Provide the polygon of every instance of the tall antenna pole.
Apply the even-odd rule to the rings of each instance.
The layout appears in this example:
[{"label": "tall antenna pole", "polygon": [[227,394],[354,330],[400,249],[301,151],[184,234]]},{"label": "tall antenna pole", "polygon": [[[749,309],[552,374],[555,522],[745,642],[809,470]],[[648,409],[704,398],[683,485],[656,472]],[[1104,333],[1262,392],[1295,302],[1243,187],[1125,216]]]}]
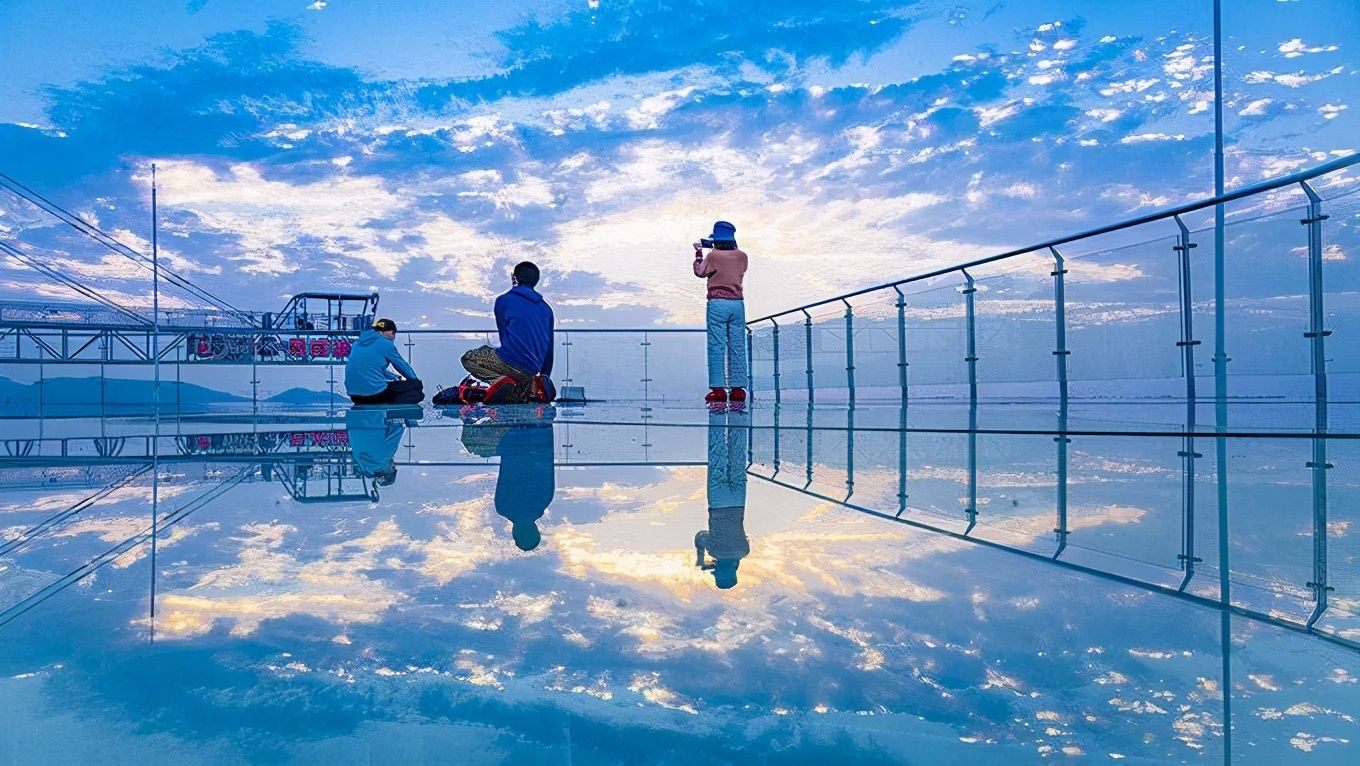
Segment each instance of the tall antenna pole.
[{"label": "tall antenna pole", "polygon": [[[1232,713],[1231,610],[1229,538],[1227,443],[1224,434],[1227,429],[1227,380],[1225,280],[1225,208],[1221,203],[1215,205],[1214,248],[1215,265],[1214,276],[1215,348],[1214,362],[1215,396],[1217,470],[1219,595],[1221,606],[1220,623],[1223,703],[1224,763],[1231,763],[1233,717]],[[1215,143],[1214,154],[1214,192],[1218,197],[1225,193],[1223,110],[1223,85],[1222,0],[1213,0],[1214,90]]]},{"label": "tall antenna pole", "polygon": [[151,576],[149,612],[150,616],[150,640],[154,642],[156,598],[158,517],[160,397],[161,378],[159,344],[159,274],[158,251],[158,217],[156,165],[152,162],[151,171],[152,180],[151,191],[152,235],[152,272],[153,324],[151,342],[154,376],[152,401],[154,425],[152,448],[152,513],[150,562]]}]

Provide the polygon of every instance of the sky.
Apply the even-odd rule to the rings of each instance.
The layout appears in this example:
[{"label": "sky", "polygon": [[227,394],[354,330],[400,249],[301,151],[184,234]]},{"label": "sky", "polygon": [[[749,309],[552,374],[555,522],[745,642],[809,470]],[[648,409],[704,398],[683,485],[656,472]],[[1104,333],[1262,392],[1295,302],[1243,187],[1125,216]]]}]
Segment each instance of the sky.
[{"label": "sky", "polygon": [[[703,287],[689,272],[690,245],[717,219],[731,220],[753,263],[746,287],[752,316],[1209,195],[1213,188],[1212,10],[1210,2],[692,2],[549,0],[521,3],[316,1],[131,0],[117,5],[9,0],[0,5],[0,170],[141,250],[150,250],[150,166],[157,164],[162,252],[173,269],[242,308],[277,311],[291,294],[309,290],[379,291],[383,313],[410,327],[484,327],[516,261],[534,259],[562,326],[694,325],[703,321]],[[1234,0],[1224,11],[1225,161],[1229,188],[1310,166],[1360,148],[1359,6],[1349,0]],[[26,204],[0,191],[0,235],[128,305],[149,302],[147,274],[128,261],[63,233]],[[61,289],[11,260],[0,262],[0,298],[64,297]]]}]

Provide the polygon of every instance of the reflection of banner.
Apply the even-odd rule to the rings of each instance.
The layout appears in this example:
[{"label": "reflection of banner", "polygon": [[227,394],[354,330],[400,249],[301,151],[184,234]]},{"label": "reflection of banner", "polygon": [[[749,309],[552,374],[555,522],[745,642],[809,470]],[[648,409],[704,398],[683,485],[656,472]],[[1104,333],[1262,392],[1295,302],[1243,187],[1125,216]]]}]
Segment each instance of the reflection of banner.
[{"label": "reflection of banner", "polygon": [[328,450],[348,449],[350,436],[343,430],[330,431],[205,434],[177,437],[177,443],[182,454],[261,454],[273,452],[285,445],[296,448],[310,447]]},{"label": "reflection of banner", "polygon": [[349,433],[343,429],[335,431],[295,432],[287,435],[289,445],[295,447],[313,446],[320,447],[329,447],[349,446]]},{"label": "reflection of banner", "polygon": [[247,363],[252,361],[304,363],[325,360],[345,360],[352,352],[352,342],[347,338],[284,338],[274,335],[218,334],[190,335],[188,339],[188,357],[189,361],[225,363]]}]

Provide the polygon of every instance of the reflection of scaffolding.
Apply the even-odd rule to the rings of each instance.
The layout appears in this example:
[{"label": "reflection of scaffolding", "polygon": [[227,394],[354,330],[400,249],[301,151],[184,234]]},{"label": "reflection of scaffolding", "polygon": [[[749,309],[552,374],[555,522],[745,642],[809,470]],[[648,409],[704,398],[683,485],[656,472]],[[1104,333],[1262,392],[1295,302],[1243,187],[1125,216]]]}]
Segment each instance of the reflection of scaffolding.
[{"label": "reflection of scaffolding", "polygon": [[165,449],[152,434],[131,434],[120,436],[67,436],[4,440],[0,454],[0,467],[17,466],[47,466],[57,461],[64,466],[88,464],[137,463],[150,460],[160,445],[159,458],[162,462],[198,462],[208,459],[227,461],[245,458],[253,460],[270,455],[313,455],[348,454],[349,446],[348,432],[341,429],[320,429],[304,430],[295,428],[275,431],[252,431],[164,436],[162,442],[175,444],[173,451]]},{"label": "reflection of scaffolding", "polygon": [[267,480],[271,473],[275,475],[295,501],[306,503],[360,501],[376,501],[378,497],[377,489],[371,478],[357,473],[350,455],[312,458],[284,461],[262,465],[261,469],[263,477]]}]

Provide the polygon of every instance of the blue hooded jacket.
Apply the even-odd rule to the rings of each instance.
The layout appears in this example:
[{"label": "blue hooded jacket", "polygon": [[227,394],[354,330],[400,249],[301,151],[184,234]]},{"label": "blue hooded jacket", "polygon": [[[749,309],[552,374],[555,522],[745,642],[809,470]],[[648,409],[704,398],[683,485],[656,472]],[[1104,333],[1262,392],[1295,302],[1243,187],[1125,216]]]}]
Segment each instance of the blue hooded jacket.
[{"label": "blue hooded jacket", "polygon": [[494,311],[501,346],[496,351],[502,361],[523,372],[550,375],[553,367],[553,312],[540,294],[530,287],[518,285],[495,300]]},{"label": "blue hooded jacket", "polygon": [[345,388],[349,395],[370,396],[382,392],[390,381],[395,380],[395,376],[387,369],[389,364],[408,379],[418,379],[416,373],[399,353],[393,341],[374,330],[370,329],[363,331],[353,346],[345,365]]}]

